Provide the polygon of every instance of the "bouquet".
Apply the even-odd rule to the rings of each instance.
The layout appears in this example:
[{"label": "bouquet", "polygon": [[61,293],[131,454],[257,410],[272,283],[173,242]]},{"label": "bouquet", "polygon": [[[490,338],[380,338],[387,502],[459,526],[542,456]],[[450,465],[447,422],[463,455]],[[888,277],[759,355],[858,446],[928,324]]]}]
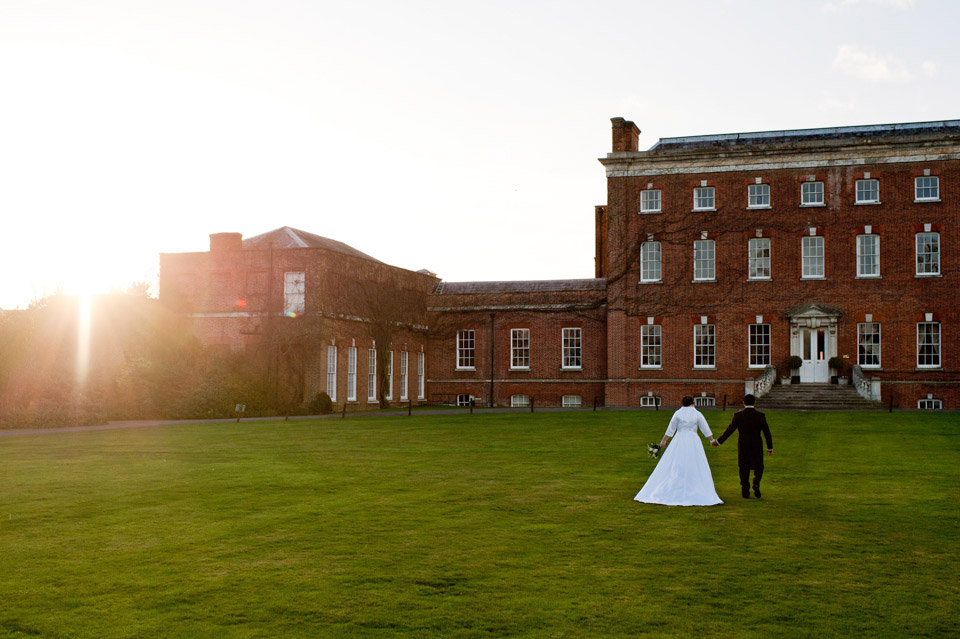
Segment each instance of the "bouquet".
[{"label": "bouquet", "polygon": [[652,443],[648,443],[647,447],[648,451],[648,456],[655,459],[658,457],[661,447],[657,444]]}]

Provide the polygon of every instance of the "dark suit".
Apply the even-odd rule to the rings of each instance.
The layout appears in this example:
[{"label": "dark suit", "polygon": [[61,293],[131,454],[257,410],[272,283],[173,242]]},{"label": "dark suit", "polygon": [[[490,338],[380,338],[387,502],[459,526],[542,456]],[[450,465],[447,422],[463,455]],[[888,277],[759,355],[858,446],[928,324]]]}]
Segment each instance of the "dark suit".
[{"label": "dark suit", "polygon": [[731,424],[716,440],[721,444],[736,431],[739,431],[738,442],[738,462],[740,470],[740,480],[743,491],[747,491],[750,486],[749,478],[750,470],[754,470],[754,476],[753,487],[758,490],[764,467],[761,431],[766,441],[768,451],[773,449],[771,434],[764,414],[751,407],[741,410],[734,414]]}]

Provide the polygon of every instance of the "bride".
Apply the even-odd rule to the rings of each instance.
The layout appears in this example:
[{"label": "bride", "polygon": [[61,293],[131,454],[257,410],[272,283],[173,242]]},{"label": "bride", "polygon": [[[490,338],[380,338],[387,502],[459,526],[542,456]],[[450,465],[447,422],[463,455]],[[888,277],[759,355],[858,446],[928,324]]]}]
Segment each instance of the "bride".
[{"label": "bride", "polygon": [[712,476],[702,443],[697,435],[697,427],[711,443],[715,440],[704,416],[695,408],[691,397],[683,397],[682,407],[676,411],[670,421],[660,445],[662,450],[670,438],[677,435],[672,444],[663,452],[662,457],[635,499],[640,502],[667,505],[692,506],[705,506],[723,503],[716,493]]}]

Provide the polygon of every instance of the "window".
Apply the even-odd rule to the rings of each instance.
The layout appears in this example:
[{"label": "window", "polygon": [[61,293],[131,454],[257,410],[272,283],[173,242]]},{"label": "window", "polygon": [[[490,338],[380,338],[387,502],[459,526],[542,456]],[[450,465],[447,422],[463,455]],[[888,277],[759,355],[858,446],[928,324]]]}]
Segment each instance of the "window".
[{"label": "window", "polygon": [[716,405],[714,397],[709,397],[702,396],[698,397],[694,397],[694,406],[699,407],[712,407]]},{"label": "window", "polygon": [[425,399],[425,354],[422,352],[418,352],[418,399]]},{"label": "window", "polygon": [[569,408],[580,408],[582,405],[582,399],[580,395],[562,395],[562,407]]},{"label": "window", "polygon": [[880,261],[879,236],[875,234],[857,235],[857,277],[880,277],[879,259]]},{"label": "window", "polygon": [[716,364],[715,355],[715,325],[711,324],[698,324],[694,326],[694,368],[714,368]]},{"label": "window", "polygon": [[694,281],[711,281],[715,279],[715,242],[712,240],[698,240],[694,242]]},{"label": "window", "polygon": [[530,329],[511,329],[511,369],[519,369],[528,370],[530,365],[530,350],[529,343]]},{"label": "window", "polygon": [[770,184],[754,184],[748,186],[748,208],[770,208]]},{"label": "window", "polygon": [[357,401],[357,349],[354,347],[348,347],[348,361],[347,394],[347,401]]},{"label": "window", "polygon": [[641,396],[640,401],[640,407],[655,407],[661,405],[661,397],[657,396]]},{"label": "window", "polygon": [[327,351],[327,378],[326,391],[331,400],[336,401],[337,383],[337,349],[335,345],[329,345]]},{"label": "window", "polygon": [[299,314],[303,313],[305,309],[305,272],[284,272],[284,311],[285,315],[294,317]]},{"label": "window", "polygon": [[715,210],[715,206],[714,187],[698,187],[694,189],[694,210]]},{"label": "window", "polygon": [[770,246],[770,238],[755,238],[749,240],[748,251],[748,279],[755,280],[770,279],[771,275]]},{"label": "window", "polygon": [[939,188],[939,177],[935,176],[915,177],[915,201],[940,201]]},{"label": "window", "polygon": [[377,380],[377,353],[375,348],[368,349],[368,402],[376,402]]},{"label": "window", "polygon": [[916,275],[940,275],[939,249],[939,233],[935,232],[916,233]]},{"label": "window", "polygon": [[824,182],[806,182],[801,184],[801,206],[822,206],[825,204],[824,193]]},{"label": "window", "polygon": [[771,329],[770,324],[751,324],[749,327],[749,367],[754,368],[760,368],[770,365],[771,359],[770,347],[771,341]]},{"label": "window", "polygon": [[641,368],[661,368],[662,364],[662,357],[661,326],[654,324],[641,325]]},{"label": "window", "polygon": [[581,328],[562,328],[562,368],[569,369],[578,369],[582,368]]},{"label": "window", "polygon": [[879,203],[879,180],[875,179],[864,179],[856,181],[856,204],[874,204]]},{"label": "window", "polygon": [[645,242],[641,244],[641,282],[658,282],[661,278],[661,246],[660,242]]},{"label": "window", "polygon": [[391,349],[387,361],[386,372],[387,390],[385,398],[387,400],[393,400],[393,376],[394,354]]},{"label": "window", "polygon": [[641,193],[641,200],[640,213],[657,213],[661,212],[661,190],[643,190]]},{"label": "window", "polygon": [[403,402],[408,399],[408,363],[409,365],[408,351],[401,351],[400,372],[400,398]]},{"label": "window", "polygon": [[824,238],[821,236],[806,236],[802,238],[802,278],[823,278],[825,273],[824,264]]},{"label": "window", "polygon": [[940,349],[940,322],[921,322],[917,324],[917,365],[921,368],[936,368],[941,366]]},{"label": "window", "polygon": [[511,396],[511,407],[518,407],[522,408],[530,406],[530,396],[522,394],[515,394]]},{"label": "window", "polygon": [[925,410],[942,410],[942,400],[938,399],[930,398],[918,400],[918,409]]},{"label": "window", "polygon": [[470,406],[474,399],[473,395],[467,394],[457,394],[457,406]]},{"label": "window", "polygon": [[466,370],[475,370],[475,330],[464,330],[457,333],[457,369]]},{"label": "window", "polygon": [[857,324],[858,336],[858,364],[864,368],[879,368],[881,365],[881,334],[880,323],[876,322],[865,322]]}]

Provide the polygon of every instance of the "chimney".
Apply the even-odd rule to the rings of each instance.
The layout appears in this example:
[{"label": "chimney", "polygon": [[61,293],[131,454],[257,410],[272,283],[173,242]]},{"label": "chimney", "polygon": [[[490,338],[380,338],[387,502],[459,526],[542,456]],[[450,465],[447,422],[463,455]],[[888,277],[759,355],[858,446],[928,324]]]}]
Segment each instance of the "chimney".
[{"label": "chimney", "polygon": [[224,233],[210,234],[210,253],[242,250],[242,233]]},{"label": "chimney", "polygon": [[615,117],[611,119],[612,125],[612,150],[614,153],[623,152],[638,152],[638,138],[640,131],[632,121],[626,121],[621,117]]}]

